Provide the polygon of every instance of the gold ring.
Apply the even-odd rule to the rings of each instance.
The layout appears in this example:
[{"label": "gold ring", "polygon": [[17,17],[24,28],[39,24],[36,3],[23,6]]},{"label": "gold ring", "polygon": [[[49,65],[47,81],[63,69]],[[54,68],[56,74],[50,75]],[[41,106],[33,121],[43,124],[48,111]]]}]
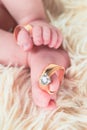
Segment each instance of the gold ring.
[{"label": "gold ring", "polygon": [[29,24],[25,25],[19,25],[15,27],[14,31],[14,35],[17,41],[17,38],[18,34],[21,29],[26,29],[24,30],[28,31],[29,35],[32,36],[32,26]]},{"label": "gold ring", "polygon": [[60,84],[64,76],[65,68],[62,66],[60,66],[55,64],[51,64],[47,66],[44,70],[40,76],[39,81],[39,85],[41,89],[49,93],[50,94],[56,93],[54,91],[50,91],[49,89],[49,85],[52,81],[51,82],[51,77],[52,75],[57,73],[58,72],[59,72],[58,79],[60,82]]}]

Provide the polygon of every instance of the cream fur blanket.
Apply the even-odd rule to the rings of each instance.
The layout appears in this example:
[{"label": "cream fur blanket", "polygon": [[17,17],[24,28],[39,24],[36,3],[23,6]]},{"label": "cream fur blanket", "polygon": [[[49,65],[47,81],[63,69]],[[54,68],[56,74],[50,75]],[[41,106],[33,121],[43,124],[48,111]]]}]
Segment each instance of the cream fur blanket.
[{"label": "cream fur blanket", "polygon": [[[24,69],[23,67],[21,68],[4,67],[3,65],[0,65],[0,130],[87,130],[87,0],[61,0],[61,2],[57,2],[60,0],[55,0],[56,6],[52,5],[53,0],[47,0],[46,3],[45,7],[48,8],[48,13],[53,24],[59,28],[60,28],[66,40],[65,40],[63,44],[64,47],[68,52],[71,60],[71,64],[70,68],[68,68],[66,72],[66,76],[63,84],[61,87],[57,101],[58,106],[56,110],[52,111],[45,111],[35,106],[32,101],[31,91],[31,87],[29,79],[30,75],[29,74],[29,70]],[[50,15],[49,10],[52,10],[50,11],[54,14],[52,16]],[[50,4],[47,4],[47,2],[50,2]],[[50,9],[49,9],[49,5],[50,5]]]}]

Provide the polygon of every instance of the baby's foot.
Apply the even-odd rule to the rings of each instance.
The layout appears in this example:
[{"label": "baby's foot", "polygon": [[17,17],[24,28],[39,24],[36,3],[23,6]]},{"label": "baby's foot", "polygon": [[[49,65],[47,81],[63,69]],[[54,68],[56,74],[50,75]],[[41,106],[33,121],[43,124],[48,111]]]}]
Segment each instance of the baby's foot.
[{"label": "baby's foot", "polygon": [[32,96],[34,101],[37,106],[45,108],[52,108],[52,109],[56,107],[56,100],[58,91],[60,87],[60,81],[58,77],[59,72],[58,74],[53,74],[51,78],[51,82],[52,81],[49,85],[50,92],[51,91],[55,91],[55,93],[51,94],[46,91],[44,91],[44,90],[40,88],[39,79],[41,74],[45,67],[49,65],[50,64],[55,64],[61,66],[62,66],[66,69],[69,65],[69,59],[67,53],[62,49],[60,49],[56,50],[45,47],[37,47],[33,49],[30,54],[29,57],[28,57],[31,70],[31,75],[32,91]]},{"label": "baby's foot", "polygon": [[[16,38],[18,45],[20,45],[25,51],[27,50],[31,50],[31,49],[33,46],[33,44],[37,46],[44,45],[48,45],[48,47],[57,49],[58,48],[59,48],[62,42],[63,38],[61,32],[55,27],[48,23],[44,21],[38,20],[40,21],[34,21],[30,23],[30,24],[32,28],[32,31],[30,27],[30,32],[29,29],[29,25],[28,27],[27,25],[23,27],[19,26],[19,28],[16,28],[16,34],[17,34],[16,36],[17,40]],[[27,27],[27,30],[26,28]]]}]

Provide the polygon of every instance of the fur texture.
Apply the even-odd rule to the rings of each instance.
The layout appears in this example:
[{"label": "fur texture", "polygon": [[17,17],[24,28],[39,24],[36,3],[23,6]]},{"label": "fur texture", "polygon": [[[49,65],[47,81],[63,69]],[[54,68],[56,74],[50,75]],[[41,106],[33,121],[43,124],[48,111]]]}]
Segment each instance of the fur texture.
[{"label": "fur texture", "polygon": [[[63,46],[64,46],[70,57],[71,62],[71,66],[67,69],[65,78],[60,90],[57,101],[58,106],[56,110],[53,111],[40,109],[35,106],[32,101],[31,90],[30,77],[29,70],[23,68],[23,67],[19,68],[15,67],[5,67],[2,65],[0,65],[0,130],[87,130],[87,0],[66,0],[61,0],[59,3],[59,0],[53,0],[55,1],[50,0],[46,1],[44,0],[47,11],[52,23],[62,31],[64,38]],[[54,7],[56,7],[56,11],[55,9]]]}]

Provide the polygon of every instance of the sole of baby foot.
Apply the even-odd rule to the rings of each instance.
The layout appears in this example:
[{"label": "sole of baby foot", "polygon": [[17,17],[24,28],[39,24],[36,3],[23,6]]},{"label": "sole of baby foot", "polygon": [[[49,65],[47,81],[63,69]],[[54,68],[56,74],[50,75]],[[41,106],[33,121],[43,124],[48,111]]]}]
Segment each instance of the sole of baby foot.
[{"label": "sole of baby foot", "polygon": [[[59,50],[51,49],[43,46],[41,47],[36,47],[33,49],[32,50],[29,55],[28,59],[31,70],[31,77],[32,89],[32,93],[33,99],[36,105],[43,108],[48,107],[52,106],[51,105],[50,100],[54,104],[53,106],[55,106],[56,100],[52,99],[53,95],[52,93],[52,95],[45,91],[40,88],[39,80],[40,76],[44,69],[44,68],[50,64],[51,64],[55,63],[54,64],[62,66],[66,69],[69,65],[69,58],[66,52],[62,49],[57,49]],[[56,97],[57,92],[58,92],[60,84],[57,77],[56,76],[55,74],[53,77],[53,81],[51,85],[49,85],[51,90],[54,91],[55,91],[54,96]],[[55,81],[54,79],[55,77]]]}]

